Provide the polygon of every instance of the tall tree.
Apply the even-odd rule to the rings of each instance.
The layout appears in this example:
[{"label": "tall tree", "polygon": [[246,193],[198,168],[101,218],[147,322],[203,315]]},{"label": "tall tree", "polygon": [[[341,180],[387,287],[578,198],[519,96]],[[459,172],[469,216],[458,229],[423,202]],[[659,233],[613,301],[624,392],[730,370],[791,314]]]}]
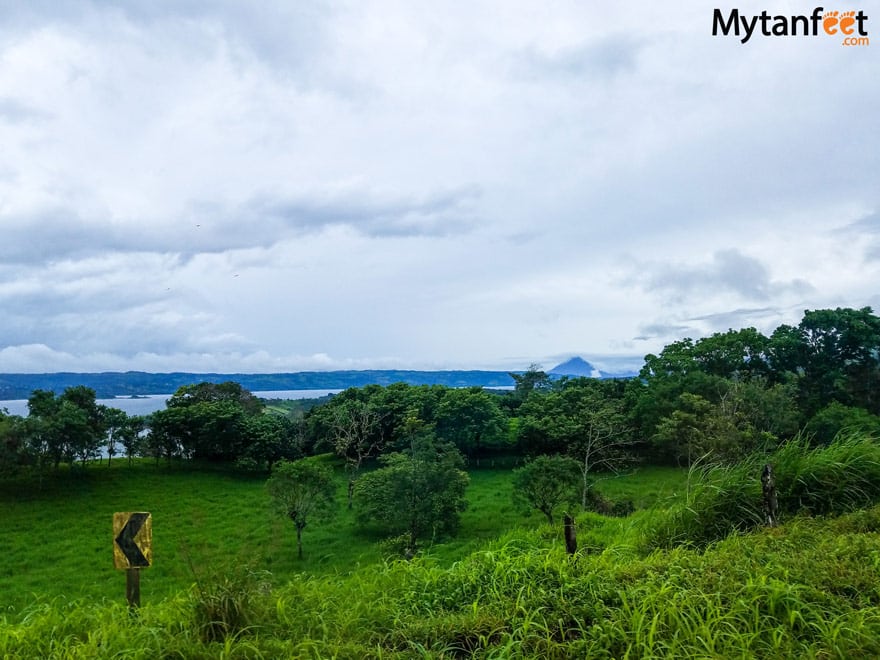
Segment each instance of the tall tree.
[{"label": "tall tree", "polygon": [[233,404],[248,414],[257,414],[262,412],[263,406],[259,398],[238,383],[233,381],[218,383],[203,382],[180,387],[168,400],[167,407],[171,408],[192,406],[202,403],[214,403],[223,402]]},{"label": "tall tree", "polygon": [[106,435],[108,462],[109,467],[113,456],[117,454],[116,442],[122,434],[122,431],[128,419],[127,414],[123,410],[102,405],[98,405],[98,410],[101,420],[101,424],[105,431]]},{"label": "tall tree", "polygon": [[577,460],[581,477],[581,500],[583,507],[587,508],[590,493],[598,472],[616,472],[631,459],[633,438],[625,416],[623,399],[615,384],[583,378],[564,381],[560,388],[541,396],[534,396],[521,407],[522,420],[520,430],[522,443],[531,454],[548,453],[566,454]]},{"label": "tall tree", "polygon": [[498,397],[492,395],[479,387],[474,388],[450,389],[446,391],[437,408],[436,430],[439,437],[452,443],[478,466],[482,451],[488,447],[497,447],[506,441],[507,421],[498,404]]},{"label": "tall tree", "polygon": [[382,449],[383,439],[381,432],[382,415],[371,405],[362,401],[348,401],[343,405],[334,407],[332,413],[332,430],[333,444],[336,454],[345,460],[348,483],[347,490],[348,508],[352,509],[355,484],[359,476],[362,465],[365,460],[376,455]]},{"label": "tall tree", "polygon": [[875,414],[880,413],[880,340],[880,320],[868,306],[860,309],[841,308],[806,311],[798,326],[782,325],[771,336],[769,352],[775,380],[793,380],[799,386],[799,404],[808,418],[833,401],[850,406],[862,407]]},{"label": "tall tree", "polygon": [[16,474],[28,463],[30,458],[26,438],[26,429],[24,421],[20,416],[8,415],[5,408],[0,408],[0,476]]},{"label": "tall tree", "polygon": [[123,445],[129,466],[131,466],[133,457],[140,449],[142,441],[141,437],[148,426],[148,421],[145,416],[133,415],[128,417],[120,430],[121,441]]},{"label": "tall tree", "polygon": [[533,392],[539,392],[546,391],[552,388],[552,382],[549,375],[543,370],[540,364],[532,363],[526,371],[521,373],[510,372],[509,376],[513,379],[515,384],[512,398],[520,403],[528,399]]},{"label": "tall tree", "polygon": [[246,446],[243,451],[241,458],[245,461],[251,461],[254,466],[271,471],[275,463],[281,460],[295,460],[303,457],[302,420],[293,420],[277,414],[262,414],[246,417],[245,424]]},{"label": "tall tree", "polygon": [[96,401],[94,389],[82,386],[66,388],[59,398],[51,391],[35,390],[29,399],[28,432],[31,447],[38,460],[38,466],[50,461],[56,470],[62,461],[72,464],[77,460],[84,462],[98,456],[104,433],[103,425]]},{"label": "tall tree", "polygon": [[153,414],[151,421],[151,434],[157,434],[151,444],[155,447],[161,447],[168,460],[174,455],[190,458],[214,461],[233,461],[241,457],[247,445],[247,419],[262,414],[263,405],[254,395],[237,383],[231,381],[218,384],[205,382],[179,388],[168,401],[166,409]]}]

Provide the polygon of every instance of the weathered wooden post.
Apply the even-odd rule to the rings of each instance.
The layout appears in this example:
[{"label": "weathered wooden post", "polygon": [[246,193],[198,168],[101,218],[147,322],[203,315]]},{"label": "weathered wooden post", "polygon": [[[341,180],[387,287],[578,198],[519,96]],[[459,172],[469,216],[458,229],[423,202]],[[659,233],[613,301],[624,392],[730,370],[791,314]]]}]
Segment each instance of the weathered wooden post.
[{"label": "weathered wooden post", "polygon": [[769,464],[765,464],[761,474],[763,505],[768,525],[774,528],[777,524],[778,518],[778,503],[772,466]]},{"label": "weathered wooden post", "polygon": [[566,513],[564,516],[564,533],[566,550],[569,555],[574,555],[577,550],[577,546],[575,524],[573,517]]},{"label": "weathered wooden post", "polygon": [[152,560],[152,521],[151,514],[147,512],[125,512],[113,514],[113,530],[114,538],[113,551],[115,568],[126,570],[126,596],[130,610],[135,611],[140,605],[140,569],[151,566]]},{"label": "weathered wooden post", "polygon": [[140,607],[140,568],[130,568],[126,570],[126,597],[130,609],[135,609]]}]

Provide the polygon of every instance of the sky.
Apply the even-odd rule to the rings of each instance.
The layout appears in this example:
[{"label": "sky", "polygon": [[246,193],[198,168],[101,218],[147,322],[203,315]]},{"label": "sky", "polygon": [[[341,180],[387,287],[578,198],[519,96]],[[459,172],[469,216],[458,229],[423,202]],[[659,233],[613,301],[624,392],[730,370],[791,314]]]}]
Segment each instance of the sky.
[{"label": "sky", "polygon": [[[880,2],[850,2],[827,9],[864,11],[870,46],[844,46],[838,36],[754,37],[712,36],[713,6],[701,0],[674,3],[504,0],[215,1],[0,0],[0,372],[111,371],[267,372],[344,369],[523,369],[581,355],[606,372],[638,367],[644,356],[677,339],[752,326],[768,334],[781,323],[797,323],[807,309],[880,305]],[[811,13],[803,1],[716,5],[745,15]]]}]

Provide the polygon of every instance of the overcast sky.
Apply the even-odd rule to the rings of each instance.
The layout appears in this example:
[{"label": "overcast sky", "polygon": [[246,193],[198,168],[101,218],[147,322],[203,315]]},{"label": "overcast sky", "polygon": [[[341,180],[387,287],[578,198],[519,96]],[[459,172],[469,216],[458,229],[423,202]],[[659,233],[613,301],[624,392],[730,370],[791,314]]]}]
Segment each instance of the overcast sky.
[{"label": "overcast sky", "polygon": [[[124,370],[254,372],[365,368],[525,368],[534,361],[548,367],[576,353],[609,370],[635,364],[673,340],[753,325],[763,332],[800,319],[805,309],[880,305],[880,4],[852,1],[838,9],[863,9],[874,45],[848,48],[836,38],[712,37],[712,4],[703,0],[669,3],[462,1],[261,2],[0,0],[0,372]],[[813,11],[802,2],[733,3],[742,13]]]}]

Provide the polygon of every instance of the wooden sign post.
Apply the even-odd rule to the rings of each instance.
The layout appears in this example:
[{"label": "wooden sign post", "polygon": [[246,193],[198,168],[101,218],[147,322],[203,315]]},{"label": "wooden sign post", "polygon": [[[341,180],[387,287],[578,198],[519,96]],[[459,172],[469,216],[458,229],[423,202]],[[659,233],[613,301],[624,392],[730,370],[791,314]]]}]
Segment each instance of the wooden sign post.
[{"label": "wooden sign post", "polygon": [[114,538],[113,551],[115,568],[127,570],[126,595],[129,606],[132,610],[140,606],[140,569],[152,566],[152,520],[150,512],[123,512],[113,514],[113,532]]}]

